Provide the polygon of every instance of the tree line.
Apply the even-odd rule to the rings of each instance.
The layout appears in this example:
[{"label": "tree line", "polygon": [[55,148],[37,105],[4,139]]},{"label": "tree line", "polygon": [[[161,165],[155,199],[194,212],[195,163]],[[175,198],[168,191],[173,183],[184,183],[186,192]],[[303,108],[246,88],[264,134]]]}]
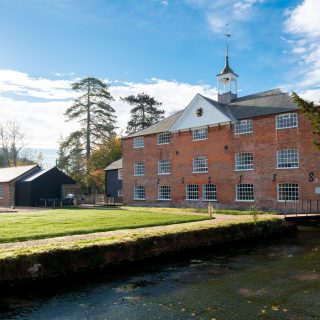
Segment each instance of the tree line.
[{"label": "tree line", "polygon": [[[104,170],[110,163],[121,158],[122,154],[122,146],[121,139],[116,133],[116,126],[117,118],[115,110],[112,106],[114,99],[111,94],[108,85],[99,79],[91,77],[88,77],[72,84],[72,88],[78,95],[71,106],[66,110],[65,115],[67,121],[77,121],[78,125],[78,129],[70,133],[69,136],[60,139],[58,153],[57,166],[71,177],[84,188],[89,192],[104,192]],[[147,127],[164,118],[165,111],[160,108],[162,104],[154,98],[144,93],[134,95],[130,95],[126,97],[121,97],[121,100],[131,106],[130,113],[130,119],[127,125],[126,132],[128,134],[134,133]]]}]

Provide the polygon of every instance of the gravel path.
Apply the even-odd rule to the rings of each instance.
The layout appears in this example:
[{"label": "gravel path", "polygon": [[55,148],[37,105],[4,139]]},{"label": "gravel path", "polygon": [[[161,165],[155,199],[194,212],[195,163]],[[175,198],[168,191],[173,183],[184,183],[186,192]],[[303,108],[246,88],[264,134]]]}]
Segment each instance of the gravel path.
[{"label": "gravel path", "polygon": [[[0,251],[12,250],[26,248],[49,245],[70,244],[81,241],[115,237],[124,238],[134,234],[147,235],[160,232],[170,232],[170,230],[178,231],[187,229],[189,227],[193,227],[217,224],[227,222],[240,222],[253,218],[249,215],[230,215],[216,214],[218,215],[213,215],[215,219],[192,222],[162,226],[158,226],[141,228],[120,230],[77,235],[69,236],[65,236],[45,239],[24,241],[22,242],[4,243],[0,244]],[[278,217],[280,216],[267,215],[259,216],[259,220],[264,220],[273,217]]]}]

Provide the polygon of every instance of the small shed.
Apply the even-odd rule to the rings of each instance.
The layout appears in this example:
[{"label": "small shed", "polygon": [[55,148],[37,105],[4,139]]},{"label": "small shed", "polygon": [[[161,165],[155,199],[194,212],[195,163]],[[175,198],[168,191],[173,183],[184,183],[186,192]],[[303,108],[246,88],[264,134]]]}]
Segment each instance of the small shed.
[{"label": "small shed", "polygon": [[122,167],[122,158],[120,159],[115,161],[105,168],[105,185],[106,195],[107,197],[111,197],[115,199],[120,202],[122,202],[122,190],[123,186]]},{"label": "small shed", "polygon": [[35,172],[20,179],[16,182],[15,191],[15,200],[16,206],[39,206],[41,203],[41,199],[59,199],[63,198],[63,189],[65,185],[72,185],[76,182],[56,167],[48,169],[41,169]]}]

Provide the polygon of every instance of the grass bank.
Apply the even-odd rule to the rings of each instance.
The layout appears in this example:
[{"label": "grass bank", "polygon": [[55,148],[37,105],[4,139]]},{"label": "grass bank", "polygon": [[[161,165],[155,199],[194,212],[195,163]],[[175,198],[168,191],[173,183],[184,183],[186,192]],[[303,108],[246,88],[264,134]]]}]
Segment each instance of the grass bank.
[{"label": "grass bank", "polygon": [[149,208],[125,208],[105,209],[80,209],[76,208],[66,209],[59,209],[43,211],[23,213],[4,213],[0,214],[0,224],[1,228],[0,237],[0,243],[15,242],[20,241],[49,238],[71,235],[86,234],[97,232],[127,229],[183,223],[208,219],[206,215],[178,214],[172,214],[169,210],[163,211],[149,210]]},{"label": "grass bank", "polygon": [[281,219],[268,217],[255,222],[252,218],[235,222],[215,224],[212,220],[196,222],[191,224],[182,224],[162,227],[155,230],[151,228],[143,229],[141,233],[134,230],[126,230],[126,234],[98,238],[86,241],[71,241],[63,244],[28,247],[11,250],[0,250],[0,284],[18,285],[23,282],[29,282],[36,279],[41,280],[86,272],[94,272],[109,267],[178,253],[187,250],[193,250],[201,248],[226,244],[238,241],[272,237],[294,230]]}]

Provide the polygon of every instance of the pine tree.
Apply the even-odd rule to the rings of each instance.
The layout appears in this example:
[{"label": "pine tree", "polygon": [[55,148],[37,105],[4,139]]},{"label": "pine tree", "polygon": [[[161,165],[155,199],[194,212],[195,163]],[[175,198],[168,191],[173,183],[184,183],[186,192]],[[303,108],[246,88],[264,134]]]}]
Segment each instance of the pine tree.
[{"label": "pine tree", "polygon": [[71,133],[65,141],[66,145],[71,146],[80,141],[83,150],[85,154],[86,159],[89,159],[93,148],[106,139],[114,132],[116,119],[115,111],[109,103],[114,100],[109,91],[107,84],[96,78],[88,77],[72,84],[72,89],[81,95],[74,101],[73,105],[66,110],[65,115],[68,121],[77,120],[80,126],[80,129]]},{"label": "pine tree", "polygon": [[159,121],[163,119],[165,111],[159,108],[163,104],[157,101],[152,97],[144,93],[142,93],[135,96],[131,95],[120,99],[125,102],[134,107],[130,111],[131,116],[126,129],[128,134],[136,132],[146,128]]},{"label": "pine tree", "polygon": [[[314,106],[314,102],[308,102],[302,99],[299,95],[294,92],[293,91],[292,96],[293,100],[297,103],[302,112],[306,117],[309,121],[313,129],[313,134],[317,136],[320,136],[320,112],[319,108]],[[320,142],[316,141],[314,141],[314,144],[318,147],[316,148],[320,149]]]}]

